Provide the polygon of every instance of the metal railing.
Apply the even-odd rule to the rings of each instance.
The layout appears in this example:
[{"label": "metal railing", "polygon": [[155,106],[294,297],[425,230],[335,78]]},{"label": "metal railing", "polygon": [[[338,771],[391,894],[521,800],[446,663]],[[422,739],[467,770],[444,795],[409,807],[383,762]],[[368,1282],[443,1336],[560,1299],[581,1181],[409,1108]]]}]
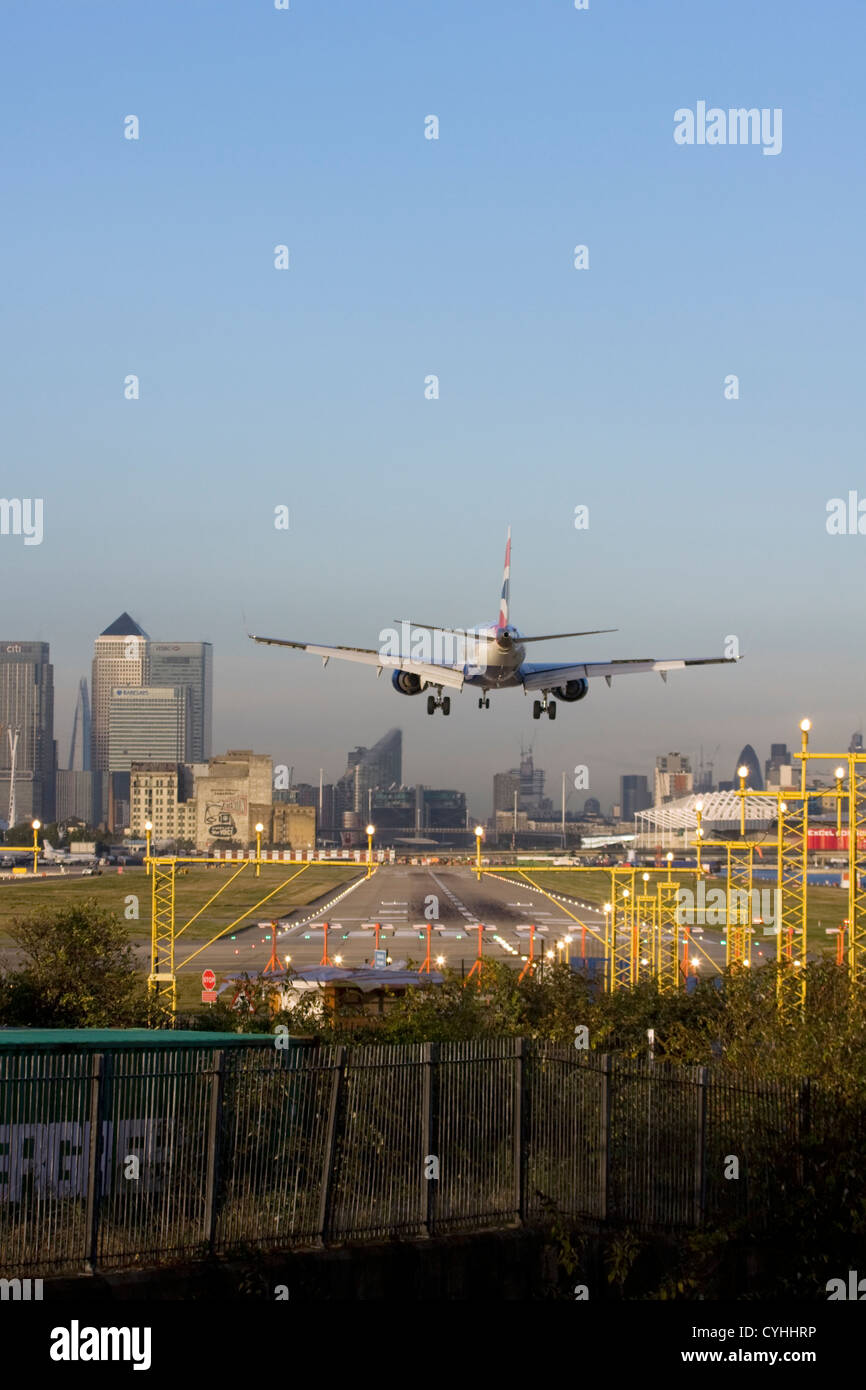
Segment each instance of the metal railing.
[{"label": "metal railing", "polygon": [[284,1247],[440,1234],[546,1221],[557,1213],[574,1220],[676,1230],[744,1215],[757,1230],[772,1212],[777,1165],[790,1160],[805,1137],[841,1124],[831,1099],[804,1083],[744,1079],[716,1069],[676,1067],[506,1038],[457,1043],[298,1049],[191,1047],[93,1054],[13,1052],[0,1056],[0,1245],[3,1273],[21,1276],[195,1258],[249,1246]]}]

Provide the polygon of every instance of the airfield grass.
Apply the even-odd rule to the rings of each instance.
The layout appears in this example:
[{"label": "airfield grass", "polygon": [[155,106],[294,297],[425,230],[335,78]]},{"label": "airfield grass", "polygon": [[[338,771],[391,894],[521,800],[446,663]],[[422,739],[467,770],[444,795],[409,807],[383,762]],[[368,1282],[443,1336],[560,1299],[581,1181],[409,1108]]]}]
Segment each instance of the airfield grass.
[{"label": "airfield grass", "polygon": [[[314,862],[307,866],[296,863],[262,864],[260,878],[255,878],[255,865],[251,863],[229,884],[239,865],[206,867],[189,866],[186,874],[178,870],[175,885],[175,919],[177,932],[222,888],[220,894],[183,933],[187,940],[205,941],[251,908],[257,908],[238,928],[281,916],[311,902],[338,885],[349,883],[365,870],[357,865],[322,865]],[[128,919],[129,938],[147,937],[150,930],[152,881],[142,868],[124,868],[122,874],[106,869],[101,876],[78,878],[49,878],[26,881],[0,881],[0,944],[12,944],[7,929],[16,918],[28,918],[90,898],[125,920],[130,896],[138,899],[138,918]]]},{"label": "airfield grass", "polygon": [[[826,928],[838,928],[848,915],[848,889],[844,888],[809,886],[807,900],[807,925],[809,949],[817,953],[828,951],[835,957],[836,936],[827,934]],[[534,883],[548,892],[589,903],[598,908],[610,900],[611,884],[610,870],[590,869],[578,871],[546,872],[541,868],[534,870],[528,867],[526,872]],[[725,890],[725,879],[707,878],[704,883],[707,895],[715,888]],[[754,879],[754,886],[759,889],[775,889],[775,881]],[[775,954],[775,940],[768,937],[773,955]],[[684,886],[694,881],[693,874],[683,881]],[[521,876],[508,874],[518,882]],[[677,882],[677,875],[674,869],[672,878]]]}]

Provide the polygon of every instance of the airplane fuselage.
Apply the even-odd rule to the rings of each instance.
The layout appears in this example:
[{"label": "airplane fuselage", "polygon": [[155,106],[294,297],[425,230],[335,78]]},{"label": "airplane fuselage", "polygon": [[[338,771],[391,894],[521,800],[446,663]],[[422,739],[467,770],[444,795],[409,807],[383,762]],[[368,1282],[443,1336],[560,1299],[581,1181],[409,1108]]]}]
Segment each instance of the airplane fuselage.
[{"label": "airplane fuselage", "polygon": [[525,647],[521,644],[519,630],[510,624],[502,628],[491,627],[476,629],[473,635],[471,661],[464,664],[465,684],[486,690],[513,688],[521,684],[519,672],[525,658]]}]

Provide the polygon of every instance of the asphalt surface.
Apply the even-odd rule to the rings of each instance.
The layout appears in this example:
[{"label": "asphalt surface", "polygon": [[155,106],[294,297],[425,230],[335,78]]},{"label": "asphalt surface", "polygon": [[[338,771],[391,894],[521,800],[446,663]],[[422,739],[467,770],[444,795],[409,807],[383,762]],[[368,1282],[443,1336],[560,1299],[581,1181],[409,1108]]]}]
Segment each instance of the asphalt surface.
[{"label": "asphalt surface", "polygon": [[[276,948],[281,964],[288,955],[294,968],[321,963],[325,945],[324,921],[328,923],[328,956],[332,962],[356,967],[372,961],[376,941],[375,922],[380,924],[380,945],[395,962],[409,957],[420,963],[427,951],[426,928],[431,925],[431,957],[442,957],[450,967],[469,969],[477,955],[480,923],[485,958],[516,960],[529,953],[530,925],[536,926],[536,957],[571,933],[570,954],[581,954],[582,924],[586,929],[586,954],[601,954],[601,944],[591,934],[603,935],[604,919],[600,909],[579,907],[573,899],[560,904],[521,880],[507,881],[483,874],[479,883],[474,870],[464,867],[394,865],[381,867],[372,877],[334,891],[280,922]],[[270,927],[260,925],[204,950],[188,968],[199,970],[209,966],[216,971],[262,969],[271,955]],[[185,954],[178,950],[178,966]]]}]

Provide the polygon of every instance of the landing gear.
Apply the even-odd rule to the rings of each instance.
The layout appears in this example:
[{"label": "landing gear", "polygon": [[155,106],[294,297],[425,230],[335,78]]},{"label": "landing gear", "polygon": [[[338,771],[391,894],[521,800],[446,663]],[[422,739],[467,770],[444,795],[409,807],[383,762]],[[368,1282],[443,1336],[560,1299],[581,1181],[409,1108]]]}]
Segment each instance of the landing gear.
[{"label": "landing gear", "polygon": [[541,718],[542,713],[547,713],[549,719],[552,720],[556,718],[556,702],[549,699],[548,692],[544,691],[542,701],[536,700],[533,703],[533,719],[537,720]]},{"label": "landing gear", "polygon": [[479,697],[478,704],[479,709],[483,708],[488,709],[490,708],[490,701],[489,697],[485,697],[481,696],[483,697]]},{"label": "landing gear", "polygon": [[443,715],[448,717],[451,707],[451,701],[449,696],[443,697],[441,693],[441,687],[436,687],[439,692],[438,696],[429,695],[427,699],[427,714],[432,716],[437,708],[441,708]]}]

